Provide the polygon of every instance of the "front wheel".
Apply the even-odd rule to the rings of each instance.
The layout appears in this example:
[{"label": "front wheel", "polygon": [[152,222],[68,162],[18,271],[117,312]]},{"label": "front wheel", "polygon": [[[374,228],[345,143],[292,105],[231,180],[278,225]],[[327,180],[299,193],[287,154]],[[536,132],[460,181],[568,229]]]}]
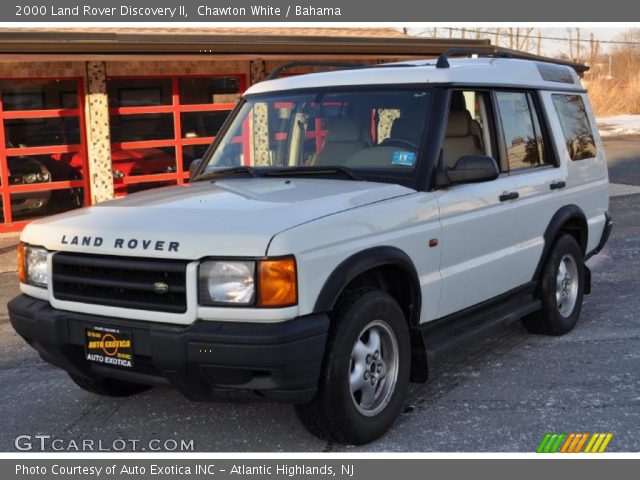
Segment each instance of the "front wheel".
[{"label": "front wheel", "polygon": [[578,244],[572,235],[563,234],[556,241],[544,267],[540,280],[539,297],[542,303],[542,309],[522,319],[524,326],[532,333],[552,335],[562,335],[572,330],[577,323],[581,310],[584,295],[585,277],[584,257]]},{"label": "front wheel", "polygon": [[410,364],[410,342],[407,322],[402,311],[395,300],[386,293],[378,291],[350,292],[343,297],[332,317],[332,326],[329,336],[326,355],[316,396],[309,404],[295,406],[297,414],[304,425],[315,435],[328,440],[348,444],[363,444],[378,438],[388,430],[398,415],[402,406],[409,380]]}]

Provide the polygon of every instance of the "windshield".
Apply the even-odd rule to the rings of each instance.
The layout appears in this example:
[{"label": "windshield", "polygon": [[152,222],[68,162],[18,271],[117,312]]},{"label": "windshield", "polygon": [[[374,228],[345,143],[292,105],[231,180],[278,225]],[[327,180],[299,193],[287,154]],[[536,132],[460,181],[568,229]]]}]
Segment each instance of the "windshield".
[{"label": "windshield", "polygon": [[254,175],[258,172],[285,169],[291,172],[302,173],[329,171],[356,172],[359,177],[365,176],[368,170],[386,173],[399,172],[411,174],[417,163],[430,99],[430,91],[425,89],[379,89],[362,91],[329,91],[263,95],[248,98],[239,110],[203,170],[201,176],[225,169],[234,169],[233,173],[250,171]]}]

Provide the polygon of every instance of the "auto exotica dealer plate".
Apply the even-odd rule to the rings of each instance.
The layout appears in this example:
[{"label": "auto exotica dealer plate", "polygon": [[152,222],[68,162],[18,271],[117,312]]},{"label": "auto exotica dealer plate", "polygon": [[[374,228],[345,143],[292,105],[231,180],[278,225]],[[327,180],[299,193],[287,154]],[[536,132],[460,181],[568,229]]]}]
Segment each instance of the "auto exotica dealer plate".
[{"label": "auto exotica dealer plate", "polygon": [[105,365],[129,368],[133,367],[133,354],[132,337],[131,332],[122,330],[96,326],[91,328],[86,328],[85,346],[86,360]]}]

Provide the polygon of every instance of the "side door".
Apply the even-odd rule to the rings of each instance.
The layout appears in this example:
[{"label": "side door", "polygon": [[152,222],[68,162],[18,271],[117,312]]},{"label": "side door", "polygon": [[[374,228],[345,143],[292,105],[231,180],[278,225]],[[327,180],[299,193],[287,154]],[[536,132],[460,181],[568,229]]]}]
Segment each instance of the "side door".
[{"label": "side door", "polygon": [[542,114],[551,106],[543,104],[544,100],[537,91],[495,91],[495,102],[501,126],[501,134],[505,149],[506,167],[514,182],[518,198],[514,205],[518,212],[517,219],[518,242],[517,257],[518,270],[513,274],[521,284],[531,281],[543,251],[544,245],[544,233],[554,214],[566,202],[567,170],[566,163],[560,161],[552,137],[548,134],[549,130],[547,116]]},{"label": "side door", "polygon": [[[504,171],[497,179],[478,183],[453,185],[435,192],[438,203],[442,230],[441,247],[441,267],[442,290],[437,318],[451,314],[495,297],[518,286],[514,273],[518,267],[514,259],[518,253],[517,213],[514,209],[513,195],[515,186],[513,178]],[[500,144],[498,140],[496,119],[491,94],[488,90],[453,90],[446,133],[443,145],[444,161],[447,166],[453,166],[460,157],[466,155],[485,155],[493,157],[500,164]]]}]

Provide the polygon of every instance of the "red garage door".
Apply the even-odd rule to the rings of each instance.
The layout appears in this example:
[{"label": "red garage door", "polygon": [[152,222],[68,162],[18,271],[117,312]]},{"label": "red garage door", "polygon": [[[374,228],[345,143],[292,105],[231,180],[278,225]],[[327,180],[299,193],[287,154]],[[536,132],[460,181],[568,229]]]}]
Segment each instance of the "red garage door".
[{"label": "red garage door", "polygon": [[195,159],[201,158],[246,86],[246,76],[239,74],[195,76],[110,77],[107,82],[110,112],[112,163],[116,196],[165,185],[180,184],[187,180],[189,165]]},{"label": "red garage door", "polygon": [[49,79],[39,78],[35,79],[0,79],[0,231],[20,230],[30,221],[36,218],[77,208],[89,203],[88,175],[85,163],[86,141],[83,106],[84,96],[82,80],[77,78],[59,78]]}]

